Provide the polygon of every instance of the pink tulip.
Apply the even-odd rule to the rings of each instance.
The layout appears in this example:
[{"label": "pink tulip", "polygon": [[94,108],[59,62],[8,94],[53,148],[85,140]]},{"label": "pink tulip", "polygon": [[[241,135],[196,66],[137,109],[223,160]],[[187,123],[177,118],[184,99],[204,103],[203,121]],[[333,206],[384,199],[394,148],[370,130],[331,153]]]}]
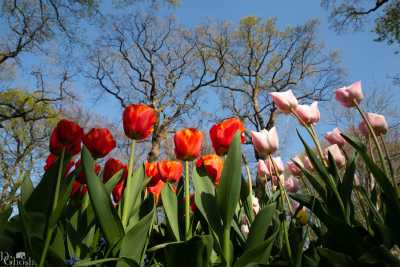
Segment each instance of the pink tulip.
[{"label": "pink tulip", "polygon": [[265,158],[269,155],[275,152],[279,147],[279,141],[277,132],[275,127],[274,127],[269,130],[264,129],[259,132],[252,131],[251,134],[254,147],[260,157]]},{"label": "pink tulip", "polygon": [[273,101],[279,110],[284,113],[290,113],[298,104],[298,102],[291,90],[287,90],[289,91],[281,92],[272,92],[268,94],[271,96]]},{"label": "pink tulip", "polygon": [[344,138],[341,136],[341,132],[340,129],[336,128],[332,129],[334,130],[328,132],[325,134],[325,138],[329,143],[333,145],[334,144],[339,145],[337,146],[342,147],[344,146],[346,142]]},{"label": "pink tulip", "polygon": [[327,160],[328,158],[328,154],[329,152],[332,156],[338,168],[340,168],[344,166],[346,161],[345,157],[341,151],[338,145],[334,144],[335,145],[331,145],[325,148],[324,153]]},{"label": "pink tulip", "polygon": [[270,176],[274,176],[275,174],[275,168],[278,173],[279,174],[283,173],[284,169],[284,165],[280,157],[273,157],[274,166],[272,164],[271,166],[271,161],[268,159],[264,161],[263,160],[259,160],[258,163],[258,175],[261,177]]},{"label": "pink tulip", "polygon": [[302,171],[301,170],[294,162],[298,163],[301,167],[305,167],[304,166],[302,162],[298,156],[295,157],[287,163],[287,167],[289,172],[293,175],[296,176],[300,176],[302,175]]},{"label": "pink tulip", "polygon": [[356,186],[360,186],[361,184],[360,178],[356,173],[354,176],[354,185]]},{"label": "pink tulip", "polygon": [[259,199],[257,197],[253,196],[252,197],[252,206],[254,214],[257,215],[260,210]]},{"label": "pink tulip", "polygon": [[293,193],[297,192],[299,189],[299,184],[298,179],[292,176],[290,176],[290,177],[286,179],[284,185],[287,191]]},{"label": "pink tulip", "polygon": [[309,125],[317,123],[320,119],[320,113],[318,107],[318,102],[314,101],[311,105],[298,105],[294,110],[295,114],[296,113],[299,118],[301,124],[305,125]]},{"label": "pink tulip", "polygon": [[313,171],[314,169],[314,168],[310,160],[306,155],[303,159],[303,164],[305,169],[309,171]]},{"label": "pink tulip", "polygon": [[[379,135],[386,134],[388,130],[388,125],[384,116],[379,114],[371,113],[367,113],[367,117],[376,135]],[[365,136],[369,136],[369,132],[368,127],[365,121],[364,120],[360,122],[359,127],[360,132]]]},{"label": "pink tulip", "polygon": [[344,107],[352,107],[356,106],[354,102],[360,103],[362,101],[363,97],[361,82],[362,81],[357,81],[349,86],[340,88],[336,90],[335,95],[336,93],[336,100],[341,103]]},{"label": "pink tulip", "polygon": [[247,234],[248,236],[250,230],[248,225],[246,224],[242,224],[240,228],[241,231],[244,236],[247,237]]}]

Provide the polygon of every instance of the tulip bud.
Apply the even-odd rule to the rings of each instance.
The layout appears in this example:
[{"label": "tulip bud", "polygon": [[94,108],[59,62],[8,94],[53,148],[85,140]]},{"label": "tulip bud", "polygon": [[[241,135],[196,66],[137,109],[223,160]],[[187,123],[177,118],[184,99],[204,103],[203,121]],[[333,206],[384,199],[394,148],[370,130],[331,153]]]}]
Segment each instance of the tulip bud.
[{"label": "tulip bud", "polygon": [[83,142],[88,149],[91,153],[94,158],[101,158],[105,157],[108,153],[116,147],[116,143],[109,129],[105,128],[93,128],[82,138]]},{"label": "tulip bud", "polygon": [[188,161],[192,160],[199,157],[202,143],[203,139],[203,135],[202,132],[194,128],[188,128],[177,131],[174,136],[175,152],[177,159]]},{"label": "tulip bud", "polygon": [[246,237],[248,236],[250,230],[248,225],[246,224],[242,224],[240,228],[242,234]]},{"label": "tulip bud", "polygon": [[224,162],[222,158],[215,154],[209,154],[211,155],[206,155],[199,158],[196,162],[197,171],[201,174],[205,172],[206,175],[211,178],[214,184],[217,185],[219,184],[221,178],[223,167]]},{"label": "tulip bud", "polygon": [[268,155],[273,154],[279,147],[279,141],[277,132],[275,127],[274,127],[269,130],[264,129],[259,132],[252,131],[251,133],[253,145],[259,156],[265,159]]},{"label": "tulip bud", "polygon": [[335,94],[336,96],[336,100],[340,103],[345,107],[354,107],[355,103],[353,102],[359,103],[362,101],[363,97],[361,82],[362,81],[359,81],[354,83],[349,86],[340,88],[336,90]]},{"label": "tulip bud", "polygon": [[259,199],[256,197],[252,195],[252,206],[254,214],[255,215],[257,215],[260,210]]},{"label": "tulip bud", "polygon": [[335,144],[336,145],[331,145],[324,149],[325,158],[328,159],[328,154],[329,152],[332,156],[338,168],[343,168],[341,167],[345,166],[346,161],[345,157],[342,153],[339,147]]},{"label": "tulip bud", "polygon": [[72,121],[64,119],[63,119],[58,122],[56,129],[58,139],[61,144],[66,145],[71,144],[76,142],[80,142],[83,135],[83,130],[79,125]]},{"label": "tulip bud", "polygon": [[259,160],[258,163],[258,173],[260,177],[264,177],[267,176],[267,177],[271,176],[275,176],[277,174],[274,172],[278,172],[278,176],[279,175],[284,172],[284,165],[280,157],[273,157],[272,159],[274,163],[275,164],[271,164],[271,161],[268,159],[264,161],[263,160]]},{"label": "tulip bud", "polygon": [[273,101],[279,110],[284,113],[289,113],[293,111],[291,110],[297,107],[298,103],[298,102],[291,90],[287,90],[289,91],[281,92],[272,92],[268,94],[272,97]]},{"label": "tulip bud", "polygon": [[332,131],[328,132],[325,134],[325,138],[329,143],[333,145],[334,144],[339,145],[337,146],[342,147],[344,146],[346,142],[344,138],[341,136],[341,132],[340,129],[336,128],[335,127]]},{"label": "tulip bud", "polygon": [[124,131],[127,137],[131,139],[138,140],[142,140],[147,138],[153,131],[153,127],[157,119],[157,115],[156,111],[152,108],[146,105],[142,104],[132,104],[125,108],[123,114],[123,123]]},{"label": "tulip bud", "polygon": [[114,187],[112,192],[112,196],[113,196],[114,203],[118,203],[122,198],[125,187],[125,180],[127,179],[122,179],[122,177]]},{"label": "tulip bud", "polygon": [[296,193],[299,189],[299,184],[298,179],[297,179],[292,176],[290,176],[290,177],[286,179],[284,185],[287,191],[291,193]]},{"label": "tulip bud", "polygon": [[174,183],[179,181],[182,176],[183,167],[181,162],[179,161],[170,161],[165,160],[158,162],[157,166],[160,175],[160,179],[164,182],[170,182]]},{"label": "tulip bud", "polygon": [[302,171],[295,163],[295,162],[300,165],[300,166],[304,168],[304,166],[302,162],[298,156],[295,157],[287,163],[287,167],[290,173],[295,176],[297,177],[302,175]]},{"label": "tulip bud", "polygon": [[300,224],[305,225],[308,223],[308,215],[306,210],[304,207],[298,211],[296,217],[296,218]]},{"label": "tulip bud", "polygon": [[299,120],[299,121],[303,126],[315,124],[320,120],[320,113],[318,107],[318,102],[314,101],[311,105],[298,105],[295,107],[293,112],[298,116]]},{"label": "tulip bud", "polygon": [[112,158],[108,159],[104,166],[103,178],[103,182],[105,183],[110,179],[118,172],[122,169],[124,170],[122,174],[120,179],[126,179],[128,170],[127,169],[127,165],[116,159]]},{"label": "tulip bud", "polygon": [[245,139],[244,131],[245,129],[243,123],[239,119],[235,118],[229,118],[231,119],[226,119],[212,126],[210,130],[210,136],[212,144],[214,149],[218,155],[225,155],[228,151],[231,143],[237,131],[240,131],[241,138],[241,142],[244,143]]},{"label": "tulip bud", "polygon": [[[387,133],[389,127],[384,116],[379,114],[371,113],[367,113],[366,116],[372,128],[376,135],[383,135]],[[365,121],[363,120],[362,120],[359,125],[359,129],[361,133],[365,136],[366,136],[370,135],[368,127]]]},{"label": "tulip bud", "polygon": [[307,156],[304,156],[303,160],[303,164],[305,169],[311,172],[315,169],[314,168],[310,160]]}]

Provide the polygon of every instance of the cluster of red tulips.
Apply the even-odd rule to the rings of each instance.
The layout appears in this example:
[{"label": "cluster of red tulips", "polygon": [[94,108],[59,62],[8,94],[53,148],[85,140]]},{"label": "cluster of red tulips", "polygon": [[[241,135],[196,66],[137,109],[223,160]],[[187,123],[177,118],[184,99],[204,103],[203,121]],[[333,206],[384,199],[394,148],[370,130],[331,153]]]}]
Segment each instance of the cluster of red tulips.
[{"label": "cluster of red tulips", "polygon": [[[181,161],[195,161],[198,172],[207,174],[213,181],[218,186],[222,173],[223,163],[221,156],[226,154],[237,130],[241,132],[241,139],[244,143],[244,127],[241,121],[235,118],[231,118],[214,125],[210,130],[211,143],[217,154],[200,155],[203,138],[203,133],[195,128],[187,128],[177,131],[174,136],[176,160],[163,160],[145,163],[145,175],[151,179],[146,189],[158,199],[165,182],[176,183],[181,179],[183,172],[183,166]],[[76,123],[63,118],[53,130],[50,139],[50,154],[46,160],[45,171],[49,168],[62,153],[73,156],[81,152],[81,142],[88,148],[93,158],[97,159],[105,157],[116,147],[116,142],[108,128],[94,128],[85,134],[82,128]],[[154,125],[157,119],[157,112],[152,108],[143,104],[133,104],[125,108],[123,115],[123,126],[126,136],[133,141],[143,141],[152,134]],[[104,165],[103,176],[103,183],[107,182],[114,174],[123,169],[123,174],[113,190],[113,200],[117,205],[123,194],[128,174],[128,166],[116,158],[109,158]],[[72,159],[66,168],[65,176],[74,168],[80,172],[72,186],[71,197],[75,197],[79,191],[81,196],[88,192],[83,171],[79,159],[75,164]],[[95,173],[99,174],[102,166],[95,164]]]}]

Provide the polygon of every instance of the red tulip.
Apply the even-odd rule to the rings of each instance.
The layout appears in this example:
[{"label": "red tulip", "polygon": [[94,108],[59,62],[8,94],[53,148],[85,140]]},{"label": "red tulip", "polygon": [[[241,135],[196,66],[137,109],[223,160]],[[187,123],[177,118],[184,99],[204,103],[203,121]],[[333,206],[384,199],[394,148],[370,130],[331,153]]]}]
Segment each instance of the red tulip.
[{"label": "red tulip", "polygon": [[108,159],[104,166],[103,178],[103,182],[105,183],[110,179],[118,172],[122,169],[124,170],[122,174],[120,179],[126,179],[128,170],[127,167],[127,165],[123,163],[119,160],[117,159],[111,158],[109,159]]},{"label": "red tulip", "polygon": [[356,106],[354,102],[360,103],[362,101],[363,97],[361,82],[362,81],[359,81],[354,83],[349,86],[340,88],[336,90],[335,94],[336,96],[336,100],[340,103],[345,107],[352,107]]},{"label": "red tulip", "polygon": [[79,125],[72,121],[64,119],[63,119],[58,122],[58,123],[55,129],[56,130],[58,139],[61,144],[66,145],[70,144],[75,143],[78,141],[80,141],[83,135],[83,130]]},{"label": "red tulip", "polygon": [[170,182],[174,183],[179,181],[182,175],[183,167],[181,162],[179,161],[170,161],[165,160],[158,162],[157,166],[160,175],[160,179],[164,182]]},{"label": "red tulip", "polygon": [[202,132],[194,128],[186,128],[176,132],[174,136],[175,150],[176,157],[181,160],[189,161],[197,158],[200,154],[201,147],[203,139],[203,135]]},{"label": "red tulip", "polygon": [[50,167],[54,164],[57,159],[57,156],[51,153],[51,155],[50,153],[46,160],[46,164],[45,164],[44,169],[45,171],[49,171],[47,170],[51,168]]},{"label": "red tulip", "polygon": [[88,149],[91,153],[94,158],[101,158],[105,157],[108,153],[116,147],[116,143],[109,129],[105,128],[93,128],[82,138],[83,142]]},{"label": "red tulip", "polygon": [[218,185],[220,182],[224,162],[222,158],[215,154],[209,154],[211,155],[206,155],[199,158],[196,162],[197,172],[201,173],[205,172],[206,175],[210,177],[215,185]]},{"label": "red tulip", "polygon": [[298,103],[297,99],[294,95],[291,90],[288,90],[284,92],[272,92],[268,94],[271,96],[274,103],[277,106],[278,110],[284,113],[289,113],[293,111],[291,110],[297,107]]},{"label": "red tulip", "polygon": [[197,211],[197,207],[195,201],[195,195],[196,194],[192,193],[190,195],[190,208],[193,214],[194,213]]},{"label": "red tulip", "polygon": [[118,203],[121,199],[122,198],[125,187],[125,183],[126,179],[123,179],[121,178],[118,183],[117,183],[113,189],[112,193],[113,199],[115,203]]},{"label": "red tulip", "polygon": [[81,187],[81,183],[77,182],[78,181],[73,181],[72,185],[71,194],[70,192],[70,197],[74,197],[75,196],[77,192],[79,192]]},{"label": "red tulip", "polygon": [[88,191],[88,187],[87,184],[83,184],[81,188],[80,195],[82,199]]},{"label": "red tulip", "polygon": [[230,145],[237,131],[240,131],[241,137],[241,142],[243,143],[245,142],[244,127],[243,123],[239,119],[235,118],[229,118],[231,119],[226,119],[217,124],[213,125],[210,130],[210,134],[212,145],[214,149],[218,155],[223,155],[227,153]]},{"label": "red tulip", "polygon": [[[75,164],[75,170],[78,170],[79,168],[79,172],[77,176],[76,181],[83,184],[86,183],[86,177],[84,172],[83,167],[81,163],[81,160],[78,160]],[[98,176],[100,174],[101,168],[100,164],[96,163],[93,169]]]},{"label": "red tulip", "polygon": [[[376,135],[382,135],[386,134],[389,128],[385,118],[383,115],[372,113],[367,113],[366,116],[373,130]],[[362,120],[359,125],[359,129],[361,133],[365,136],[368,136],[370,133],[367,125],[365,121],[363,120]]]},{"label": "red tulip", "polygon": [[145,173],[148,178],[159,177],[158,164],[157,162],[145,162]]},{"label": "red tulip", "polygon": [[75,142],[65,145],[62,144],[59,139],[57,132],[58,132],[56,128],[52,131],[50,138],[50,151],[52,154],[59,155],[61,154],[63,148],[65,147],[65,153],[68,155],[73,156],[77,154],[81,151],[81,139],[75,141]]},{"label": "red tulip", "polygon": [[156,200],[156,202],[159,198],[161,192],[165,184],[162,180],[158,179],[154,179],[157,180],[152,183],[151,181],[150,183],[147,187],[147,191],[153,195]]},{"label": "red tulip", "polygon": [[125,108],[123,115],[123,123],[124,129],[126,136],[132,139],[137,140],[142,140],[148,137],[153,131],[153,127],[155,123],[157,118],[157,114],[155,110],[147,105],[141,104],[132,104]]}]

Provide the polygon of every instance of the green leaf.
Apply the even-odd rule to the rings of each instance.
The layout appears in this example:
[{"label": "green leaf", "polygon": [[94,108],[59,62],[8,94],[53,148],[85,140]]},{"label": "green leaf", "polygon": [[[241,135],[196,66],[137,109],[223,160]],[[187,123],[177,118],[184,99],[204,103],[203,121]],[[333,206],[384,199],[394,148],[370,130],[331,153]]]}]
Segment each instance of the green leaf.
[{"label": "green leaf", "polygon": [[321,258],[322,264],[321,266],[337,267],[352,266],[356,266],[355,263],[350,256],[345,254],[341,253],[325,248],[317,248],[317,250]]},{"label": "green leaf", "polygon": [[273,245],[276,237],[279,232],[280,231],[275,231],[269,238],[259,244],[256,245],[245,250],[245,251],[235,263],[233,267],[237,267],[246,266],[247,264],[254,263],[260,264],[264,263],[268,263]]},{"label": "green leaf", "polygon": [[113,189],[120,179],[124,171],[125,170],[121,169],[110,178],[105,184],[106,190],[108,194],[112,194],[111,193]]},{"label": "green leaf", "polygon": [[122,257],[118,258],[108,258],[97,260],[93,260],[93,261],[89,259],[87,260],[83,260],[78,262],[73,265],[75,267],[88,266],[92,266],[94,265],[99,266],[99,264],[116,261],[123,261],[129,265],[127,266],[134,267],[139,267],[139,265],[135,262],[129,259]]},{"label": "green leaf", "polygon": [[193,175],[192,179],[195,192],[195,202],[197,207],[201,213],[207,221],[211,228],[218,237],[222,239],[222,231],[221,216],[217,207],[217,204],[215,196],[215,191],[214,186],[210,179],[206,176],[201,176],[198,174],[196,169],[193,169]]},{"label": "green leaf", "polygon": [[276,204],[274,203],[273,203],[261,209],[255,218],[254,222],[251,225],[249,234],[247,240],[247,249],[250,249],[262,243],[263,242],[266,235],[269,227],[272,222],[272,219],[275,213]]},{"label": "green leaf", "polygon": [[[140,265],[144,259],[143,260],[143,256],[147,246],[150,232],[153,222],[153,217],[154,219],[156,209],[155,208],[151,211],[145,216],[136,224],[132,227],[122,240],[121,244],[121,248],[119,256],[122,257],[127,258],[134,261]],[[129,266],[123,261],[119,261],[116,267],[122,267]]]},{"label": "green leaf", "polygon": [[249,185],[247,181],[243,178],[242,177],[241,184],[241,190],[240,195],[241,203],[242,203],[246,214],[248,219],[249,219],[250,225],[254,220],[254,214],[252,204],[252,195],[249,189]]},{"label": "green leaf", "polygon": [[86,178],[91,202],[97,219],[104,234],[106,239],[111,247],[115,245],[124,235],[124,231],[120,220],[116,214],[114,209],[112,206],[110,195],[108,194],[104,185],[99,177],[95,173],[93,169],[94,161],[88,149],[83,145],[81,157]]},{"label": "green leaf", "polygon": [[31,195],[34,189],[33,184],[29,176],[30,175],[26,175],[21,186],[21,200],[24,205],[25,205],[27,201]]},{"label": "green leaf", "polygon": [[[139,211],[138,206],[139,208],[141,203],[140,200],[140,196],[148,180],[145,180],[145,171],[143,163],[139,168],[134,171],[131,178],[132,179],[131,188],[131,193],[127,198],[123,197],[122,200],[122,206],[128,205],[129,206],[128,210],[129,210],[128,224],[127,228],[129,229],[131,226],[129,225],[131,221],[134,222],[138,222],[135,220],[131,220],[131,217],[136,216],[137,216],[137,212]],[[124,200],[128,200],[127,202]]]},{"label": "green leaf", "polygon": [[353,185],[354,177],[356,169],[356,158],[357,157],[353,156],[348,164],[347,164],[345,172],[343,176],[343,180],[338,186],[339,194],[340,194],[344,204],[346,212],[346,218],[348,222],[350,221],[350,217],[352,204],[352,200],[351,197],[353,189]]},{"label": "green leaf", "polygon": [[168,222],[176,241],[180,241],[179,227],[178,216],[178,203],[176,193],[172,190],[171,186],[168,182],[161,192],[161,196],[162,202]]},{"label": "green leaf", "polygon": [[221,216],[225,227],[230,226],[233,218],[234,213],[240,197],[241,179],[241,147],[240,136],[239,132],[237,132],[230,146],[226,160],[225,160],[222,174],[220,183],[216,190],[216,197]]},{"label": "green leaf", "polygon": [[195,236],[189,240],[184,242],[180,242],[169,244],[164,248],[164,252],[166,260],[166,266],[179,266],[202,267],[207,267],[211,266],[211,256],[213,245],[213,240],[212,236],[208,235],[202,236]]},{"label": "green leaf", "polygon": [[322,199],[326,200],[327,198],[327,191],[325,182],[317,175],[315,175],[315,176],[308,171],[302,166],[298,163],[294,161],[294,162],[297,166],[297,167],[301,169],[304,175],[308,180],[317,192]]}]

